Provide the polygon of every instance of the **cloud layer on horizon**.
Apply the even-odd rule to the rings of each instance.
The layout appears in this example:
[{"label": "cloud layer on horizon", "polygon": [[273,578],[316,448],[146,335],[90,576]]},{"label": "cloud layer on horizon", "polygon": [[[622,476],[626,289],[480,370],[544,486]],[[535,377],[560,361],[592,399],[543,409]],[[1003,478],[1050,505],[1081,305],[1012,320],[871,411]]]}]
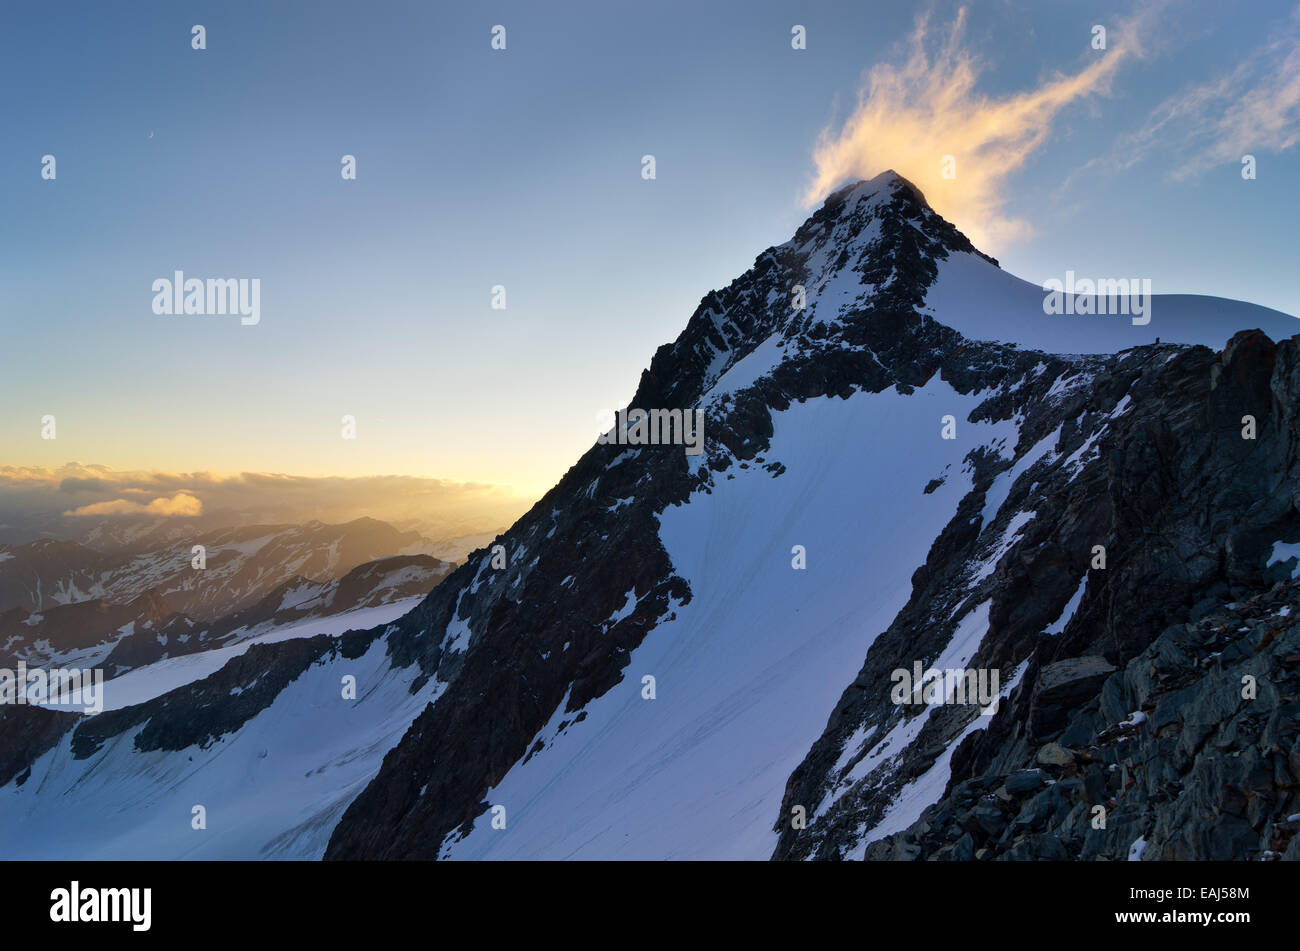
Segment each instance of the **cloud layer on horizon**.
[{"label": "cloud layer on horizon", "polygon": [[317,477],[251,472],[232,474],[116,470],[106,466],[71,463],[59,467],[0,466],[0,542],[15,543],[46,535],[75,536],[94,518],[144,517],[201,519],[204,525],[279,524],[310,521],[343,522],[366,516],[388,521],[420,525],[425,532],[443,533],[443,537],[492,530],[508,525],[528,508],[532,501],[504,487],[406,476]]}]

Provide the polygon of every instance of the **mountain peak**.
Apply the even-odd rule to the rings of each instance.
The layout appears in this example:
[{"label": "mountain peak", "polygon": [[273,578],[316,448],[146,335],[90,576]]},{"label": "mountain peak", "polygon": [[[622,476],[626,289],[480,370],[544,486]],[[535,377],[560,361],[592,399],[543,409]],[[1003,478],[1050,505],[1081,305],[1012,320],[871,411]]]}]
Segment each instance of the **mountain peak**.
[{"label": "mountain peak", "polygon": [[[887,169],[870,178],[844,185],[827,196],[822,206],[823,210],[841,211],[856,210],[864,200],[877,207],[893,207],[897,210],[906,212],[909,217],[923,209],[934,213],[923,193],[916,185],[893,169]],[[894,200],[901,193],[912,200],[895,205]]]},{"label": "mountain peak", "polygon": [[762,251],[751,269],[728,286],[706,294],[678,341],[660,348],[642,380],[635,405],[695,405],[714,384],[768,340],[776,350],[727,381],[733,387],[805,351],[835,350],[839,342],[852,350],[862,323],[882,314],[897,316],[918,313],[938,272],[938,263],[954,252],[970,252],[997,267],[997,261],[981,252],[956,228],[930,207],[918,187],[890,168],[869,179],[848,184],[832,192],[785,243]]}]

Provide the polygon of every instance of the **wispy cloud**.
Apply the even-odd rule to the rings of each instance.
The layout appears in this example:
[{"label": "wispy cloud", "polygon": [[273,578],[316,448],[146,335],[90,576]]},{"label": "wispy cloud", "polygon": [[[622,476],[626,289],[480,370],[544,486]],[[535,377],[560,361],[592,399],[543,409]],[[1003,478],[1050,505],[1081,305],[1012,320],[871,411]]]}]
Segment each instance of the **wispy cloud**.
[{"label": "wispy cloud", "polygon": [[[1157,8],[1148,6],[1143,13],[1109,29],[1106,51],[1087,51],[1095,59],[1075,73],[1057,73],[1029,90],[1000,97],[981,94],[975,90],[984,65],[965,45],[966,10],[962,8],[946,34],[934,43],[928,16],[918,18],[902,65],[880,63],[870,70],[853,112],[838,130],[824,128],[814,151],[815,174],[804,196],[810,206],[848,179],[870,177],[890,167],[917,184],[934,208],[964,231],[978,245],[989,250],[1029,234],[1028,223],[1005,215],[1008,179],[1047,141],[1057,115],[1068,105],[1089,96],[1107,93],[1119,65],[1141,52],[1139,36]],[[943,177],[943,157],[955,159],[955,178]]]},{"label": "wispy cloud", "polygon": [[1296,7],[1289,18],[1274,29],[1269,40],[1254,50],[1235,69],[1210,81],[1193,85],[1170,97],[1154,109],[1142,129],[1121,143],[1113,164],[1123,169],[1159,155],[1168,162],[1172,179],[1183,179],[1200,174],[1216,165],[1239,162],[1244,154],[1262,151],[1282,152],[1300,143],[1300,7]]}]

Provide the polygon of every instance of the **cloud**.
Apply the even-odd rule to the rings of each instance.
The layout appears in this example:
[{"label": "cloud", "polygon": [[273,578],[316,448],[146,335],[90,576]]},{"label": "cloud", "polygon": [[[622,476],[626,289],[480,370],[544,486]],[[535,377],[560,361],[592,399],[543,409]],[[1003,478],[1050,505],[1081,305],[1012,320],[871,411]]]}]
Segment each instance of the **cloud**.
[{"label": "cloud", "polygon": [[[917,185],[935,210],[962,229],[975,244],[987,250],[1030,234],[1028,223],[1004,214],[1007,180],[1047,141],[1055,117],[1068,105],[1091,95],[1108,93],[1114,73],[1127,58],[1141,53],[1138,37],[1154,8],[1108,30],[1106,51],[1087,51],[1094,60],[1074,74],[1056,74],[1028,91],[993,97],[975,91],[984,64],[964,46],[966,11],[962,8],[945,36],[933,47],[928,15],[918,18],[902,65],[883,63],[871,68],[854,110],[837,131],[824,127],[813,152],[815,172],[803,198],[810,207],[847,179],[868,178],[890,167]],[[944,156],[955,158],[955,178],[943,178]]]},{"label": "cloud", "polygon": [[59,486],[60,491],[68,493],[85,492],[102,492],[111,490],[110,484],[102,478],[94,477],[90,478],[74,477],[63,478]]},{"label": "cloud", "polygon": [[139,515],[195,517],[201,514],[203,508],[201,500],[188,493],[181,492],[170,498],[160,496],[145,504],[122,499],[93,503],[62,513],[67,516],[77,517],[92,516]]},{"label": "cloud", "polygon": [[1251,52],[1235,69],[1210,81],[1190,86],[1164,101],[1152,111],[1144,126],[1121,144],[1113,164],[1124,169],[1153,156],[1164,156],[1170,165],[1170,176],[1177,180],[1195,176],[1218,164],[1239,163],[1244,154],[1260,151],[1282,152],[1300,143],[1300,7],[1296,7],[1287,21],[1273,30],[1271,39]]}]

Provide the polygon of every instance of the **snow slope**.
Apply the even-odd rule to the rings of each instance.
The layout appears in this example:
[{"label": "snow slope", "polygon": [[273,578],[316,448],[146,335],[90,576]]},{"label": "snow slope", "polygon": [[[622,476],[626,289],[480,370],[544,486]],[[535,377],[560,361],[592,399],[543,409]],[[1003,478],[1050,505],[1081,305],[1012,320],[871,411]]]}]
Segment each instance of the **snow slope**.
[{"label": "snow slope", "polygon": [[[468,837],[445,845],[443,856],[454,858],[768,858],[776,839],[770,827],[790,772],[825,725],[825,719],[874,637],[888,626],[909,595],[911,574],[971,486],[968,473],[954,474],[930,496],[920,489],[976,446],[1015,437],[1011,424],[963,424],[955,441],[937,438],[942,414],[965,419],[980,397],[959,395],[938,378],[906,397],[894,391],[808,401],[776,415],[770,456],[789,467],[780,477],[752,467],[662,514],[661,540],[694,596],[634,651],[623,683],[586,707],[587,717],[555,737],[555,721],[541,733],[550,747],[514,769],[486,798],[507,807],[507,831],[494,830],[486,812]],[[903,432],[913,436],[908,454],[881,456]],[[793,570],[791,548],[803,544],[812,570]],[[642,676],[655,676],[657,700],[642,700]]]},{"label": "snow slope", "polygon": [[[1044,288],[1016,277],[975,254],[956,252],[938,263],[939,275],[927,294],[924,310],[942,323],[975,340],[1014,342],[1022,348],[1057,353],[1111,353],[1160,340],[1209,346],[1219,350],[1237,330],[1261,329],[1275,341],[1300,333],[1300,319],[1255,304],[1208,296],[1154,293],[1148,325],[1133,325],[1129,315],[1048,315],[1043,312]],[[1075,279],[1088,278],[1127,276],[1079,274]],[[1064,283],[1065,273],[1049,276]]]},{"label": "snow slope", "polygon": [[[395,620],[417,605],[424,597],[420,596],[400,600],[387,604],[305,621],[285,626],[266,625],[265,631],[216,649],[168,658],[128,672],[105,682],[102,710],[107,711],[143,703],[186,684],[197,682],[221,669],[229,660],[243,654],[254,644],[264,644],[324,634],[335,635],[351,630],[363,630]],[[56,709],[68,710],[69,706],[61,705]]]},{"label": "snow slope", "polygon": [[[35,762],[25,784],[0,787],[0,827],[5,830],[0,859],[318,859],[340,814],[373,775],[383,757],[422,708],[445,686],[432,679],[413,695],[408,690],[419,668],[392,669],[383,639],[377,639],[361,658],[318,661],[292,682],[268,706],[240,728],[203,749],[193,746],[180,751],[139,752],[131,747],[142,726],[112,738],[87,760],[72,759],[70,733]],[[342,700],[341,677],[356,676],[358,700]],[[192,809],[198,804],[206,808],[206,829],[192,829]]]}]

